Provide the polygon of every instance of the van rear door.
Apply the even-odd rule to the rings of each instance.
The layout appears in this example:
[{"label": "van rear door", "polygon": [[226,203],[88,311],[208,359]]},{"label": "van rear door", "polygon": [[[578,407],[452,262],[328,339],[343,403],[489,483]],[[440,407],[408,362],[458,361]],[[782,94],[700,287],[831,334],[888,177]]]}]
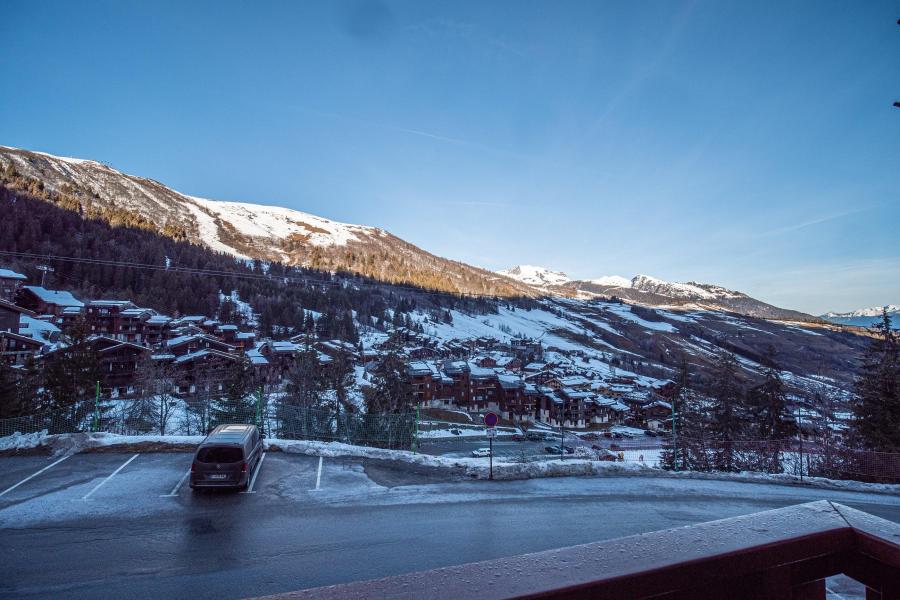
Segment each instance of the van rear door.
[{"label": "van rear door", "polygon": [[238,485],[244,468],[244,451],[242,446],[232,445],[210,445],[199,448],[195,459],[196,482],[200,483],[230,485]]}]

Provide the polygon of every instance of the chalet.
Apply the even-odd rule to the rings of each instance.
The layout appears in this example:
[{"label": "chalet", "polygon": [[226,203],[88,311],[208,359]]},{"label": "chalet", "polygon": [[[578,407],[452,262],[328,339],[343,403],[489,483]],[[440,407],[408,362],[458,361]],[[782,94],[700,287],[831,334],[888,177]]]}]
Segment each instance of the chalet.
[{"label": "chalet", "polygon": [[415,361],[409,363],[407,367],[407,375],[413,398],[414,403],[419,404],[431,405],[431,403],[434,398],[436,373],[429,363],[422,361]]},{"label": "chalet", "polygon": [[497,373],[491,369],[482,368],[470,363],[469,368],[469,400],[470,404],[468,408],[471,412],[494,411],[499,411],[500,394]]},{"label": "chalet", "polygon": [[227,344],[216,338],[205,334],[194,334],[196,335],[181,336],[173,339],[167,340],[165,346],[167,351],[175,355],[176,357],[194,353],[202,349],[212,350],[223,353],[232,353],[236,350],[234,346]]},{"label": "chalet", "polygon": [[18,334],[20,327],[20,323],[22,315],[33,317],[34,313],[27,309],[4,300],[0,299],[0,331],[5,331]]},{"label": "chalet", "polygon": [[642,411],[643,422],[648,429],[653,430],[669,430],[672,422],[672,404],[663,400],[655,400],[643,406]]},{"label": "chalet", "polygon": [[45,345],[55,344],[59,341],[61,334],[61,330],[49,320],[49,317],[42,318],[30,316],[24,313],[20,315],[19,334],[33,339]]},{"label": "chalet", "polygon": [[143,340],[145,344],[155,347],[164,343],[170,337],[172,318],[163,315],[155,314],[143,322]]},{"label": "chalet", "polygon": [[23,283],[27,279],[25,275],[16,272],[5,268],[0,268],[0,299],[7,301],[12,303],[16,301],[18,292]]},{"label": "chalet", "polygon": [[408,356],[410,360],[419,360],[434,359],[438,357],[438,351],[434,348],[426,346],[419,346],[408,351]]},{"label": "chalet", "polygon": [[48,290],[39,286],[23,286],[18,292],[18,301],[20,305],[38,314],[48,314],[59,318],[65,309],[78,309],[79,313],[84,308],[84,304],[67,291],[55,290]]},{"label": "chalet", "polygon": [[97,336],[89,339],[87,343],[98,356],[101,392],[108,397],[118,398],[133,396],[139,389],[138,374],[139,366],[143,360],[148,359],[151,355],[149,348],[132,342],[125,342],[108,336]]},{"label": "chalet", "polygon": [[[129,309],[137,308],[132,302],[125,300],[91,300],[85,308],[85,320],[92,334],[112,337],[121,340],[123,323],[131,324],[134,318]],[[124,311],[130,311],[124,315]]]},{"label": "chalet", "polygon": [[206,348],[175,357],[172,364],[176,370],[177,389],[179,394],[187,396],[216,395],[222,392],[230,370],[248,358],[237,354],[221,352],[210,348]]},{"label": "chalet", "polygon": [[8,365],[25,365],[29,359],[42,351],[43,345],[40,341],[15,333],[8,331],[0,331],[0,361]]},{"label": "chalet", "polygon": [[340,340],[329,340],[314,343],[315,348],[321,352],[333,358],[342,353],[349,356],[355,360],[356,348],[352,343]]},{"label": "chalet", "polygon": [[266,361],[268,365],[268,375],[272,380],[281,381],[296,363],[297,355],[303,349],[295,343],[288,341],[275,341],[267,340],[256,346],[256,350]]}]

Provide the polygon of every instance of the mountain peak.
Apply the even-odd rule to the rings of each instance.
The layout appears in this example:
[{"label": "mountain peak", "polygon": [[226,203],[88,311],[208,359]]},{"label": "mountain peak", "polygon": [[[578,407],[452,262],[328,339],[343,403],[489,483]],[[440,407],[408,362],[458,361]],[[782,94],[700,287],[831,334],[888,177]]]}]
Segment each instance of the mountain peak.
[{"label": "mountain peak", "polygon": [[541,286],[559,285],[571,280],[565,273],[551,270],[545,267],[530,265],[518,265],[508,269],[497,272],[500,274],[530,285]]}]

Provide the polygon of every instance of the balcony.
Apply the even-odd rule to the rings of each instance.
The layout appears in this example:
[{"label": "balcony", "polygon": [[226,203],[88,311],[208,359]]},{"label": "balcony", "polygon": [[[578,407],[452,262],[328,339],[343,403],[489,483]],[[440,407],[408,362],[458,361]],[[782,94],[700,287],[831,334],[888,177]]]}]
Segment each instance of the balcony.
[{"label": "balcony", "polygon": [[734,599],[824,600],[826,577],[843,573],[867,585],[867,600],[900,600],[900,525],[826,500],[734,518],[554,550],[355,583],[305,590],[268,597],[280,600],[356,598],[409,599],[590,598]]}]

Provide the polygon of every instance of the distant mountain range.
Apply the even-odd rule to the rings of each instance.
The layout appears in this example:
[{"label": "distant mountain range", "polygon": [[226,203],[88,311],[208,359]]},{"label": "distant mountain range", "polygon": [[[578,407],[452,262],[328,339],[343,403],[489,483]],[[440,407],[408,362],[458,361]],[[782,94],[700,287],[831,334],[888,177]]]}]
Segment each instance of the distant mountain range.
[{"label": "distant mountain range", "polygon": [[884,309],[891,318],[893,328],[900,330],[900,306],[894,305],[888,305],[884,307],[878,306],[843,313],[829,312],[820,316],[831,323],[864,327],[869,327],[881,320]]},{"label": "distant mountain range", "polygon": [[607,298],[614,297],[652,306],[676,306],[703,309],[722,310],[760,318],[805,321],[817,321],[821,319],[801,312],[780,308],[753,298],[743,293],[710,284],[692,282],[684,283],[669,282],[646,275],[638,275],[630,279],[619,276],[608,276],[584,280],[572,280],[564,273],[529,265],[522,265],[498,272],[537,287],[546,293],[578,298]]},{"label": "distant mountain range", "polygon": [[138,226],[175,239],[187,240],[242,259],[281,263],[329,271],[345,271],[360,274],[387,283],[412,285],[439,291],[482,296],[559,296],[584,299],[614,297],[651,306],[671,306],[728,311],[759,318],[816,321],[818,317],[776,307],[736,291],[705,283],[672,283],[641,274],[631,279],[615,276],[573,281],[564,273],[528,264],[493,272],[434,255],[379,228],[343,223],[287,208],[242,202],[213,200],[182,194],[156,181],[123,173],[97,161],[64,157],[0,146],[0,172],[6,180],[17,179],[19,188],[41,192],[48,189],[62,197],[56,203],[89,217],[103,219],[113,224]]}]

